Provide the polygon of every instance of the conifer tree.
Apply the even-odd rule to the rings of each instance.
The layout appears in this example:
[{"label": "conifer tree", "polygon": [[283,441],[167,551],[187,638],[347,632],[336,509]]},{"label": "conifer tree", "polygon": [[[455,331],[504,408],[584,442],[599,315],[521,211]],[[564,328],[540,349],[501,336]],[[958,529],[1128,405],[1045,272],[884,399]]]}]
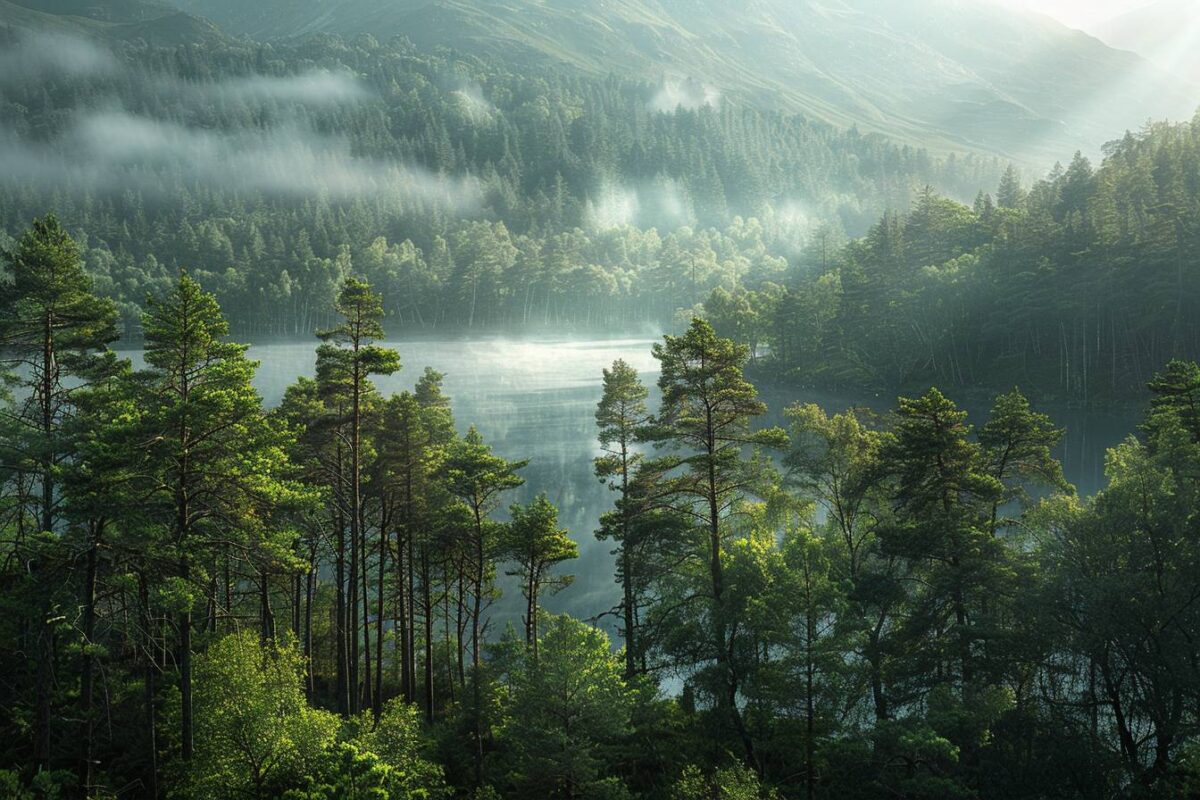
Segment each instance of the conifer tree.
[{"label": "conifer tree", "polygon": [[[30,598],[32,618],[24,649],[33,655],[36,691],[33,731],[33,750],[36,763],[46,767],[50,757],[54,638],[48,624],[51,603],[50,590],[56,582],[48,573],[49,548],[62,529],[60,476],[76,450],[68,434],[69,422],[76,411],[74,397],[92,380],[115,367],[115,360],[107,348],[117,337],[116,311],[111,301],[94,296],[91,279],[83,267],[81,249],[52,214],[35,221],[3,259],[8,284],[0,301],[0,365],[16,371],[20,401],[13,415],[16,463],[37,485],[22,496],[21,521],[18,526],[19,546],[39,585],[32,587],[38,596]],[[32,530],[52,537],[44,543]]]},{"label": "conifer tree", "polygon": [[708,600],[705,618],[707,645],[702,662],[712,668],[711,691],[719,713],[731,724],[750,763],[756,762],[754,745],[738,706],[739,676],[732,667],[730,641],[738,626],[726,602],[725,551],[727,539],[732,533],[728,520],[742,500],[768,489],[772,481],[769,469],[760,459],[748,457],[750,448],[778,448],[786,445],[786,435],[781,429],[752,430],[752,420],[764,414],[767,408],[742,372],[749,357],[748,347],[718,337],[709,323],[696,318],[683,336],[667,336],[653,351],[661,366],[662,404],[650,434],[655,444],[670,450],[669,467],[675,475],[667,481],[673,505],[692,516],[703,542],[696,556],[707,565],[707,584],[696,589]]},{"label": "conifer tree", "polygon": [[245,358],[246,346],[225,341],[229,329],[214,297],[183,273],[171,293],[151,301],[144,320],[146,369],[134,375],[129,389],[141,414],[134,421],[141,440],[128,439],[126,461],[152,491],[142,502],[143,512],[162,529],[163,552],[170,554],[177,584],[178,642],[176,656],[179,667],[181,744],[183,759],[190,759],[193,751],[192,686],[192,608],[217,551],[270,536],[269,519],[275,506],[303,499],[297,487],[283,480],[286,438],[271,424],[251,383],[257,364]]},{"label": "conifer tree", "polygon": [[639,661],[640,645],[636,621],[637,606],[633,537],[638,510],[631,483],[644,457],[635,448],[650,418],[646,400],[648,392],[634,368],[622,360],[616,360],[611,368],[603,370],[603,393],[595,414],[603,454],[595,459],[595,473],[619,494],[614,512],[602,516],[598,537],[617,541],[622,600],[620,606],[625,644],[625,672],[627,680],[636,673]]},{"label": "conifer tree", "polygon": [[[364,461],[363,421],[373,390],[370,380],[371,375],[390,375],[401,369],[398,352],[373,343],[384,335],[382,301],[365,281],[351,277],[342,282],[334,307],[342,319],[336,326],[318,333],[322,342],[317,351],[317,374],[326,400],[344,433],[338,434],[349,454],[345,477],[345,506],[348,510],[350,555],[346,594],[349,599],[339,617],[343,626],[342,636],[347,637],[346,675],[338,681],[347,688],[346,711],[353,714],[371,695],[370,639],[367,582],[367,539],[363,484],[365,468]],[[366,637],[366,680],[361,687],[358,677],[360,639]],[[358,603],[362,599],[363,627],[359,628]],[[344,562],[344,541],[339,547],[339,558]]]},{"label": "conifer tree", "polygon": [[526,641],[536,659],[537,655],[540,606],[540,597],[560,591],[573,583],[574,575],[556,575],[551,571],[559,564],[578,557],[578,546],[570,537],[567,530],[558,527],[557,510],[544,493],[525,505],[515,504],[510,507],[510,521],[504,529],[502,554],[517,566],[510,574],[518,578],[527,602],[524,622]]}]

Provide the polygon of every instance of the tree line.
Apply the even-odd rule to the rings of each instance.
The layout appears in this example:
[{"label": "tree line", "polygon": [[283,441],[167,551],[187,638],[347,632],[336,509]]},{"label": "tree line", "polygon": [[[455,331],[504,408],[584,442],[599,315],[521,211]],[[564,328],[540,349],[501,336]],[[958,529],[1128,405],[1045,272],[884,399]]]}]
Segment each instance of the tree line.
[{"label": "tree line", "polygon": [[1109,144],[1099,169],[1081,155],[1026,190],[1014,169],[1005,175],[994,198],[982,193],[971,208],[925,190],[907,213],[888,212],[865,237],[831,253],[825,269],[815,269],[792,283],[717,287],[705,305],[720,332],[752,345],[765,344],[774,367],[800,381],[888,390],[931,383],[957,387],[998,387],[1017,382],[1043,395],[1083,402],[1106,402],[1144,396],[1144,387],[1167,360],[1200,358],[1200,332],[1195,323],[1200,295],[1196,257],[1200,244],[1200,117],[1186,124],[1156,124]]},{"label": "tree line", "polygon": [[[366,281],[348,277],[337,291],[337,323],[320,332],[315,378],[299,378],[276,409],[266,409],[250,383],[256,366],[233,341],[216,299],[185,273],[146,305],[144,367],[136,370],[112,351],[117,309],[93,293],[77,245],[53,216],[37,220],[7,256],[2,329],[6,376],[0,445],[0,604],[0,784],[10,797],[353,798],[1031,798],[1191,797],[1197,789],[1199,579],[1200,366],[1173,360],[1149,384],[1153,397],[1141,428],[1108,455],[1109,486],[1092,499],[1078,499],[1052,454],[1064,432],[1016,390],[1000,395],[978,428],[937,388],[900,401],[889,415],[792,405],[784,429],[760,425],[766,407],[745,375],[752,353],[699,318],[655,346],[662,403],[651,409],[641,376],[620,360],[602,374],[596,471],[615,497],[595,534],[612,544],[621,599],[613,610],[620,648],[591,623],[543,612],[541,600],[568,585],[577,546],[546,495],[500,512],[526,463],[498,457],[475,428],[460,433],[437,372],[425,371],[412,391],[383,397],[371,379],[401,369],[399,353],[379,344],[383,302]],[[500,572],[512,575],[526,602],[519,629],[492,626]]]},{"label": "tree line", "polygon": [[[646,297],[660,293],[656,264],[663,240],[676,231],[726,231],[736,218],[757,218],[770,253],[786,256],[814,224],[858,234],[886,207],[906,208],[916,188],[927,183],[964,198],[998,179],[1002,165],[979,156],[939,156],[799,117],[756,110],[733,102],[663,113],[650,104],[659,86],[448,52],[424,53],[406,41],[321,36],[295,42],[266,44],[228,37],[164,48],[139,42],[112,45],[114,65],[85,73],[47,71],[36,78],[0,84],[4,144],[14,166],[51,162],[35,175],[12,169],[0,183],[0,242],[18,235],[33,217],[52,207],[80,242],[98,293],[117,301],[125,328],[138,328],[145,291],[165,292],[180,267],[205,271],[204,284],[217,295],[235,330],[246,334],[310,332],[331,323],[335,289],[348,274],[367,275],[385,296],[411,299],[385,309],[391,326],[567,323],[615,326],[648,315],[669,318],[675,307],[697,303],[718,282],[700,283],[701,297],[680,293],[646,307]],[[88,119],[115,108],[140,130],[113,135],[134,144],[148,134],[170,140],[192,130],[239,147],[273,130],[287,160],[286,142],[336,134],[341,163],[420,170],[429,184],[474,187],[471,197],[443,197],[442,190],[406,192],[387,183],[339,192],[337,184],[293,189],[242,183],[233,166],[224,174],[198,173],[186,151],[177,161],[157,151],[121,159],[85,150]],[[70,40],[58,40],[39,50],[40,60],[71,59]],[[3,29],[0,44],[21,53],[21,34]],[[325,164],[292,166],[318,184]],[[90,158],[74,175],[68,165]]]}]

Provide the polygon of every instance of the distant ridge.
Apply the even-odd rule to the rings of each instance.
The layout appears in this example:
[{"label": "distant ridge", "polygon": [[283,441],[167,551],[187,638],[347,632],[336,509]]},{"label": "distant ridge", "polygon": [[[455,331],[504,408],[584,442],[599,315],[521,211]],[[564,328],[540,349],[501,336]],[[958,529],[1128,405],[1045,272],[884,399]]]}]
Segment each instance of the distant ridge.
[{"label": "distant ridge", "polygon": [[1119,51],[1041,15],[1020,12],[972,0],[606,0],[175,0],[183,9],[212,19],[229,31],[267,39],[323,33],[405,36],[421,47],[449,46],[464,53],[564,63],[591,73],[696,79],[729,99],[799,112],[845,128],[854,126],[939,150],[971,148],[1043,164],[1082,148],[1094,152],[1105,142],[1150,119],[1190,117],[1200,99],[1180,78],[1169,76],[1134,54]]},{"label": "distant ridge", "polygon": [[153,44],[167,46],[201,42],[225,37],[217,25],[210,21],[182,11],[176,7],[156,0],[23,0],[0,0],[0,27],[126,40],[140,39]]},{"label": "distant ridge", "polygon": [[1200,82],[1200,3],[1195,0],[1157,0],[1145,6],[1123,14],[1099,26],[1096,31],[1102,39],[1113,46],[1135,52],[1167,69],[1185,77],[1190,76],[1193,81]]}]

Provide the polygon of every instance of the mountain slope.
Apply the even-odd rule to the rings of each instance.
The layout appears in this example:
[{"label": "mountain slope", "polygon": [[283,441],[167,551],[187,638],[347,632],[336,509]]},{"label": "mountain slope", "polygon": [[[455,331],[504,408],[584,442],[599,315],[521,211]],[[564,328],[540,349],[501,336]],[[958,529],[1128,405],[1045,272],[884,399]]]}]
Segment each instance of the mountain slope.
[{"label": "mountain slope", "polygon": [[1114,18],[1096,29],[1097,35],[1112,46],[1132,51],[1156,63],[1164,69],[1200,81],[1200,4],[1192,0],[1158,0],[1150,4]]},{"label": "mountain slope", "polygon": [[180,11],[177,7],[154,0],[7,0],[0,0],[0,28],[21,31],[124,40],[140,39],[152,44],[167,46],[198,43],[224,37],[218,27],[208,20]]},{"label": "mountain slope", "polygon": [[319,32],[406,36],[422,47],[447,46],[467,52],[566,63],[593,73],[702,81],[731,99],[798,111],[843,127],[852,126],[943,149],[970,147],[1042,163],[1080,148],[1090,150],[1151,118],[1190,116],[1200,98],[1137,56],[1115,49],[1042,16],[994,7],[978,0],[719,0],[258,0],[175,0],[184,10],[210,17],[229,30],[264,38],[300,36]]}]

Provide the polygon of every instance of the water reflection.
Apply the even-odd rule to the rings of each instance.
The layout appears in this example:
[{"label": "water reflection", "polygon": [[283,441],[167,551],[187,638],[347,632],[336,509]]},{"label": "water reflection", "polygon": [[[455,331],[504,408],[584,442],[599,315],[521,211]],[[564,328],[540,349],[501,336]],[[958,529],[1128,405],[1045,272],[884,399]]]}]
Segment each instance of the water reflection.
[{"label": "water reflection", "polygon": [[[411,388],[427,365],[445,374],[445,390],[452,399],[458,427],[464,432],[473,423],[499,454],[511,459],[532,459],[523,473],[527,483],[504,500],[525,502],[543,490],[560,509],[560,520],[580,544],[580,559],[571,566],[577,576],[574,585],[544,603],[548,609],[592,619],[610,609],[618,598],[609,543],[599,542],[593,536],[600,514],[612,506],[613,495],[593,475],[592,460],[598,453],[593,413],[601,392],[601,370],[620,357],[635,367],[651,389],[650,403],[657,404],[657,363],[649,352],[653,339],[573,340],[488,338],[435,340],[417,339],[385,342],[400,352],[404,368],[399,374],[375,380],[384,395]],[[1068,479],[1085,495],[1103,487],[1104,452],[1131,432],[1137,420],[1131,412],[1099,412],[1051,406],[1039,406],[1068,431],[1059,453]],[[287,342],[252,345],[250,355],[261,362],[255,382],[266,403],[275,405],[297,376],[314,374],[315,342]],[[771,410],[767,424],[782,424],[784,407],[795,402],[816,402],[831,413],[859,405],[887,412],[895,398],[767,387],[762,393]],[[506,580],[504,599],[497,605],[494,630],[519,620],[521,601],[517,589]],[[976,425],[986,418],[988,403],[962,401]]]}]

